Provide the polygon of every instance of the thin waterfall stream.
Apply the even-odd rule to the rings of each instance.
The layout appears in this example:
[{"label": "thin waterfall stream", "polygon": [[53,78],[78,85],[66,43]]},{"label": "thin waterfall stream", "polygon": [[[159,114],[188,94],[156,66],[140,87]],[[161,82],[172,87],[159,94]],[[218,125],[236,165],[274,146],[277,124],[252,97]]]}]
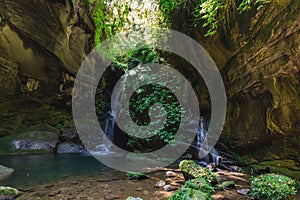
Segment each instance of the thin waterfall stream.
[{"label": "thin waterfall stream", "polygon": [[205,157],[201,158],[199,158],[199,153],[203,148],[204,147],[208,147],[208,144],[204,142],[207,135],[208,125],[209,124],[205,118],[204,117],[200,117],[199,127],[197,132],[197,136],[196,147],[198,152],[199,164],[203,166],[207,166],[210,163],[214,163],[217,165],[219,164],[218,157],[219,155],[215,148],[214,148],[209,152],[207,152],[207,154]]}]

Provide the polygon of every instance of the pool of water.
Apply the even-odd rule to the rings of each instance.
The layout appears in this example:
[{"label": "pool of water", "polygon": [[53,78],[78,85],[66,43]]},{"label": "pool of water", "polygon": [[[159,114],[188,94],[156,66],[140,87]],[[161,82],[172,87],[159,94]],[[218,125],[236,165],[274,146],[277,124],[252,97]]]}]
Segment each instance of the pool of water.
[{"label": "pool of water", "polygon": [[38,155],[28,155],[6,156],[0,156],[0,163],[5,166],[12,168],[15,170],[11,176],[4,180],[0,180],[0,185],[10,186],[15,187],[28,187],[44,183],[51,182],[71,176],[80,176],[91,175],[104,172],[112,171],[113,170],[105,166],[89,154],[40,154]]}]

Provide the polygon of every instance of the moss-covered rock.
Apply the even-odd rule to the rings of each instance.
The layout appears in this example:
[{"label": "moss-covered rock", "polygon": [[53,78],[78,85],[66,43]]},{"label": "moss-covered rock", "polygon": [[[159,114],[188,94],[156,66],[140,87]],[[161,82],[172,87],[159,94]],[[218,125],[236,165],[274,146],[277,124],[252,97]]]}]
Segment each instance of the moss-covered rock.
[{"label": "moss-covered rock", "polygon": [[20,194],[20,193],[17,189],[10,187],[8,187],[0,186],[0,196],[5,196],[3,197],[8,196],[16,196]]},{"label": "moss-covered rock", "polygon": [[204,179],[211,184],[214,185],[218,183],[218,179],[216,175],[207,168],[204,168],[196,164],[194,161],[190,160],[184,160],[180,162],[179,166],[186,180],[193,179],[201,178]]},{"label": "moss-covered rock", "polygon": [[264,173],[276,173],[283,174],[296,179],[299,183],[300,179],[300,170],[299,166],[296,161],[287,159],[285,160],[275,160],[267,161],[249,165],[245,168],[249,173],[258,174],[258,175]]}]

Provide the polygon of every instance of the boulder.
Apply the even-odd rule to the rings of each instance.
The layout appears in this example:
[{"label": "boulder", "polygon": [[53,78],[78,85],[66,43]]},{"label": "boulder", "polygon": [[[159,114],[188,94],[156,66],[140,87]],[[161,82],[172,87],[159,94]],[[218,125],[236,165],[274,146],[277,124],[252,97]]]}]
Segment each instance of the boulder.
[{"label": "boulder", "polygon": [[14,170],[10,168],[0,165],[0,180],[4,179],[11,175],[12,173],[13,175]]},{"label": "boulder", "polygon": [[12,144],[15,149],[15,150],[28,151],[42,150],[46,151],[50,151],[50,152],[55,150],[56,145],[58,141],[47,141],[35,140],[26,139],[22,140],[14,140],[12,143]]},{"label": "boulder", "polygon": [[59,143],[57,146],[56,152],[59,153],[82,153],[87,151],[85,147],[79,144],[78,144],[71,142],[65,142],[63,143]]}]

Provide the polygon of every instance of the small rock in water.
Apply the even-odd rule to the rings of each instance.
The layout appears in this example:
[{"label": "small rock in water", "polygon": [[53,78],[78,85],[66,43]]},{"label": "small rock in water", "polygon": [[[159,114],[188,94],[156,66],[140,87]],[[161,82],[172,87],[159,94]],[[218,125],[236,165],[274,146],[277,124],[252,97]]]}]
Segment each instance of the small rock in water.
[{"label": "small rock in water", "polygon": [[143,189],[144,188],[140,187],[135,190],[137,191],[142,191]]},{"label": "small rock in water", "polygon": [[167,171],[166,173],[166,177],[176,177],[177,175],[178,174],[172,171]]},{"label": "small rock in water", "polygon": [[168,183],[172,182],[173,180],[171,178],[167,178],[165,182]]},{"label": "small rock in water", "polygon": [[166,185],[166,183],[162,180],[161,180],[157,182],[155,186],[156,187],[162,187]]},{"label": "small rock in water", "polygon": [[138,198],[132,197],[127,197],[126,200],[144,200],[142,198],[136,197]]},{"label": "small rock in water", "polygon": [[177,188],[170,185],[166,185],[162,188],[166,191],[172,191],[177,189]]},{"label": "small rock in water", "polygon": [[246,195],[250,194],[250,191],[252,190],[248,189],[239,189],[241,190],[237,190],[237,194],[238,193],[242,195]]}]

